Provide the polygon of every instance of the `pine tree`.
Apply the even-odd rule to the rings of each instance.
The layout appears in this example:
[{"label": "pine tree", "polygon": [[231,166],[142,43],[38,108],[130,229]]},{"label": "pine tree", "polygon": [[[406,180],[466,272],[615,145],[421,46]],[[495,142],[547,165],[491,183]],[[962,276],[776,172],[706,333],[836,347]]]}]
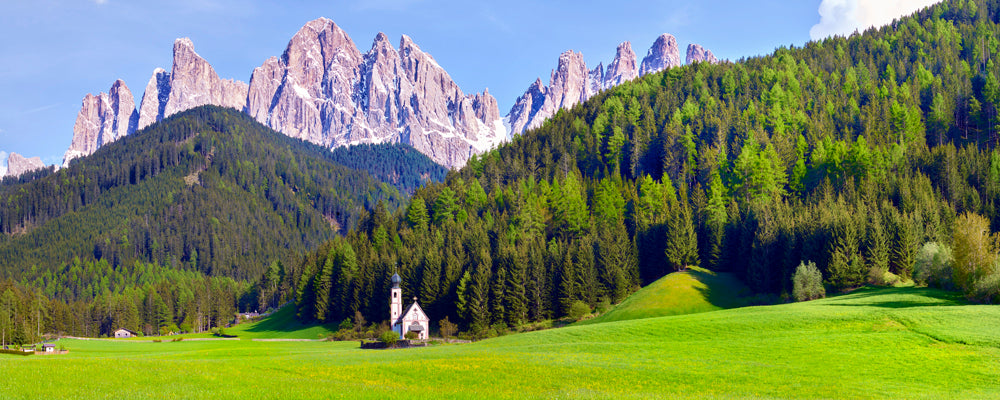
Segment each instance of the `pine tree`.
[{"label": "pine tree", "polygon": [[416,196],[411,201],[409,208],[408,207],[407,219],[411,226],[416,229],[426,229],[428,224],[429,219],[425,202],[423,198]]},{"label": "pine tree", "polygon": [[[690,204],[685,200],[679,202],[678,206],[673,208],[667,224],[667,239],[665,253],[666,259],[671,268],[676,271],[682,270],[689,266],[698,266],[697,236],[694,226]],[[687,192],[686,185],[682,183],[679,193],[681,199],[687,199]]]}]

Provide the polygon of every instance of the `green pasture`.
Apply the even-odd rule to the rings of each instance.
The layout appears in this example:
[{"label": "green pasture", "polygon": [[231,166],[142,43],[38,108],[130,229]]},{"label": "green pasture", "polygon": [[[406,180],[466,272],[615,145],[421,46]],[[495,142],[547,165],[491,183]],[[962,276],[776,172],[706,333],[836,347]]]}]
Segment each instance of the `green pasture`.
[{"label": "green pasture", "polygon": [[1000,399],[1000,307],[966,304],[951,293],[915,288],[861,289],[847,295],[810,302],[601,323],[512,335],[477,343],[394,350],[360,350],[355,342],[190,341],[155,343],[145,342],[62,340],[71,353],[58,356],[0,356],[0,397],[5,398],[598,398],[632,398],[977,399]]}]

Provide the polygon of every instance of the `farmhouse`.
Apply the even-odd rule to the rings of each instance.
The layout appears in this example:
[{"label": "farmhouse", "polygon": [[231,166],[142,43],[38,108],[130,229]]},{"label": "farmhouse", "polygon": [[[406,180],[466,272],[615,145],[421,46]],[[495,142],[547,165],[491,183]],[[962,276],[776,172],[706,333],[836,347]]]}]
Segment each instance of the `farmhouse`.
[{"label": "farmhouse", "polygon": [[53,344],[47,343],[42,345],[43,351],[43,352],[48,353],[54,353],[56,348],[57,347]]},{"label": "farmhouse", "polygon": [[137,333],[128,329],[122,328],[120,328],[114,332],[114,337],[117,338],[128,338],[137,336]]},{"label": "farmhouse", "polygon": [[427,339],[429,334],[429,319],[422,309],[419,305],[415,296],[413,303],[403,313],[402,300],[402,295],[400,285],[401,279],[397,273],[391,277],[392,287],[390,291],[390,321],[392,325],[392,330],[400,335],[402,340],[408,332],[413,332],[417,334],[417,339]]}]

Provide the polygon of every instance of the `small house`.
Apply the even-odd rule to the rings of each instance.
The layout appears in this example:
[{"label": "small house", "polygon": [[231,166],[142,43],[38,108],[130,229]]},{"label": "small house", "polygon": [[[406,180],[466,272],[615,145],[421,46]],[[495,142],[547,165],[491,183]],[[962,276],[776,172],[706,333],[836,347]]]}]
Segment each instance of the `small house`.
[{"label": "small house", "polygon": [[123,328],[120,328],[114,332],[114,337],[117,338],[127,338],[136,337],[137,333],[131,330]]},{"label": "small house", "polygon": [[42,344],[43,352],[48,353],[54,353],[56,349],[55,345],[50,343]]}]

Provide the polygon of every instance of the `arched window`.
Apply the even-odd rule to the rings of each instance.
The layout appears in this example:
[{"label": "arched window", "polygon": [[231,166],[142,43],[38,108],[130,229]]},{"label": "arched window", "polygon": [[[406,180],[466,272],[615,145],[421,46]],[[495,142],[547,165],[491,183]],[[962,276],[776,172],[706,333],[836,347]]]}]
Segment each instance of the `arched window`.
[{"label": "arched window", "polygon": [[393,293],[393,298],[396,298],[398,295],[398,293],[394,292]]}]

